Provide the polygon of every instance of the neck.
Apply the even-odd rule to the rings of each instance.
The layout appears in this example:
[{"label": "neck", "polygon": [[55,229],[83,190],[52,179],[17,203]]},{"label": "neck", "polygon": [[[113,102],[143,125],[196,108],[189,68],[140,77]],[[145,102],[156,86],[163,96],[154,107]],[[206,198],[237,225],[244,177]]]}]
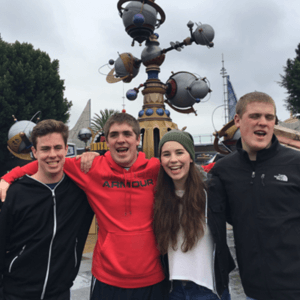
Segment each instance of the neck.
[{"label": "neck", "polygon": [[45,184],[51,184],[59,182],[63,177],[63,172],[62,172],[58,174],[51,174],[49,175],[43,174],[39,171],[33,175],[32,174],[32,178],[33,178]]}]

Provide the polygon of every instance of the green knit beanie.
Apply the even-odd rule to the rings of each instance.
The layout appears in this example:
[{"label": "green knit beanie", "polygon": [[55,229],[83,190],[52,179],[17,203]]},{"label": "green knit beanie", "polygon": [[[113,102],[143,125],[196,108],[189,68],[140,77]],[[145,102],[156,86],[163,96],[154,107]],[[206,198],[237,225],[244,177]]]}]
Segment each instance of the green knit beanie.
[{"label": "green knit beanie", "polygon": [[193,137],[187,132],[178,130],[177,129],[173,129],[165,134],[160,141],[159,144],[158,151],[159,149],[159,158],[161,153],[161,149],[164,144],[169,141],[174,141],[180,143],[189,153],[193,161],[195,160],[195,153]]}]

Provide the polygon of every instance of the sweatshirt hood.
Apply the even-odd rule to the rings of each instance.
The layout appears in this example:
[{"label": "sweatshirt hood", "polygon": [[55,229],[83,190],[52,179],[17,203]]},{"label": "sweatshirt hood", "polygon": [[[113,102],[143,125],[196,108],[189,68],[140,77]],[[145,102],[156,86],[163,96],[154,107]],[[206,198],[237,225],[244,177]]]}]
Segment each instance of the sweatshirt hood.
[{"label": "sweatshirt hood", "polygon": [[120,166],[113,160],[109,151],[107,151],[104,155],[106,158],[111,169],[115,171],[120,173],[124,173],[124,169],[126,172],[134,172],[139,170],[139,169],[144,167],[150,161],[145,157],[145,153],[141,152],[138,152],[137,160],[134,163],[129,169],[128,171],[124,167]]}]

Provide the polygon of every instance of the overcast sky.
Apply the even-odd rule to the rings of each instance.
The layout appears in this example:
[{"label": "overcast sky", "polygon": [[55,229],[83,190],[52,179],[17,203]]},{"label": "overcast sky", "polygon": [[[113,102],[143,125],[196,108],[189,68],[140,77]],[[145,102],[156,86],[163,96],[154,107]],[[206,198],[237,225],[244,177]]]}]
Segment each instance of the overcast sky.
[{"label": "overcast sky", "polygon": [[[238,98],[247,93],[255,90],[267,93],[276,101],[279,119],[283,121],[290,116],[284,105],[284,100],[287,96],[285,89],[277,85],[288,58],[295,58],[295,50],[300,41],[300,0],[294,0],[205,0],[201,1],[155,0],[166,14],[166,21],[157,31],[161,48],[168,48],[171,41],[181,41],[189,36],[188,21],[199,22],[210,25],[215,29],[214,49],[194,44],[184,48],[182,52],[172,51],[167,54],[165,62],[161,67],[160,80],[165,83],[172,72],[185,71],[196,73],[210,81],[212,92],[209,102],[194,105],[199,116],[178,114],[170,108],[172,121],[178,124],[179,129],[185,126],[193,135],[210,134],[214,131],[212,120],[218,131],[224,124],[224,109],[217,107],[223,104],[223,79],[220,73],[222,66],[222,54],[224,54],[225,66]],[[60,63],[60,76],[65,82],[65,97],[74,103],[71,109],[70,128],[74,126],[88,100],[92,99],[92,116],[101,109],[110,108],[122,110],[123,98],[127,90],[138,86],[146,81],[145,66],[141,66],[139,75],[128,84],[119,83],[108,84],[105,77],[98,72],[99,67],[107,63],[109,59],[117,59],[119,53],[130,52],[139,59],[145,45],[131,47],[132,40],[125,31],[122,20],[118,15],[117,0],[88,0],[84,1],[74,0],[2,0],[0,7],[0,32],[3,40],[12,43],[16,41],[32,43],[35,48],[47,52],[52,59],[58,59]],[[142,94],[140,92],[136,101],[129,101],[125,98],[126,111],[136,117],[143,104]],[[103,68],[102,72],[108,72],[109,68]],[[212,112],[216,110],[212,119]]]}]

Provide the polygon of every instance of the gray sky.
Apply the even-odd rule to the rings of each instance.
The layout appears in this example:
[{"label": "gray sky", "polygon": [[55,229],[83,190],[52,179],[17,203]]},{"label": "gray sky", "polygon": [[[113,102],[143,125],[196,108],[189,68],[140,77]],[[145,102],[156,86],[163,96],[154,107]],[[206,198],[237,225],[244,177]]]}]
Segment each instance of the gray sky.
[{"label": "gray sky", "polygon": [[[216,0],[190,1],[168,0],[156,0],[166,14],[166,21],[156,32],[160,35],[159,40],[161,49],[169,47],[169,42],[181,41],[189,36],[188,21],[210,24],[215,30],[214,48],[209,49],[195,44],[184,48],[182,52],[172,51],[167,54],[159,76],[162,82],[166,82],[172,72],[185,71],[196,73],[210,81],[212,92],[209,102],[194,105],[199,116],[179,114],[170,109],[172,121],[178,124],[179,128],[186,127],[193,135],[210,134],[214,131],[212,123],[212,114],[215,108],[223,104],[223,81],[220,71],[222,67],[222,54],[224,54],[225,66],[238,98],[247,93],[255,90],[267,93],[274,98],[277,106],[279,120],[289,119],[289,113],[284,106],[285,90],[277,84],[288,58],[295,58],[295,50],[300,42],[300,0],[230,0],[224,1]],[[60,63],[60,77],[65,80],[65,97],[73,102],[69,127],[74,126],[88,100],[92,99],[92,116],[101,109],[110,108],[122,110],[123,98],[127,90],[137,87],[148,79],[142,64],[139,75],[128,84],[119,83],[108,84],[105,77],[98,72],[99,67],[107,63],[109,59],[117,59],[119,53],[130,52],[139,59],[145,45],[131,47],[132,40],[125,31],[122,20],[117,13],[117,0],[88,0],[84,1],[72,0],[3,0],[0,6],[0,32],[3,40],[12,43],[16,41],[32,43],[35,48],[47,52],[52,59],[58,59]],[[125,97],[126,111],[136,117],[143,104],[141,91],[136,101],[128,101]],[[224,108],[219,108],[214,112],[213,121],[218,131],[224,123]],[[109,71],[109,68],[102,68],[102,72]]]}]

